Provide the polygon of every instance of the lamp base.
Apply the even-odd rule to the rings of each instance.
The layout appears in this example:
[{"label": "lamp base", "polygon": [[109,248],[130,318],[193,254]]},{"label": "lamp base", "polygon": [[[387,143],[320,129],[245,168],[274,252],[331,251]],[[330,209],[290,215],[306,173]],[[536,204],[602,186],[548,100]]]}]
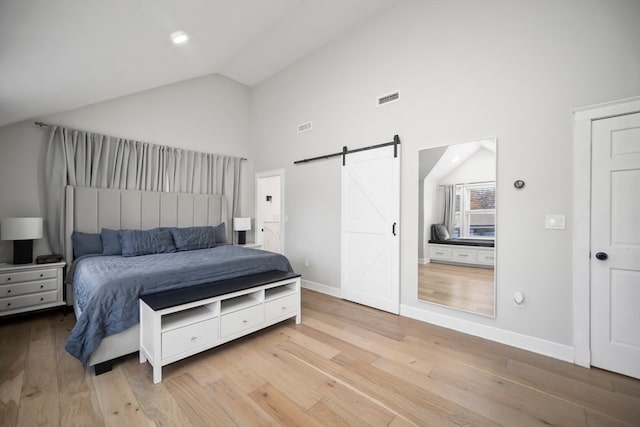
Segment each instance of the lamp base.
[{"label": "lamp base", "polygon": [[33,239],[27,240],[14,240],[13,243],[14,249],[13,264],[29,264],[33,262]]},{"label": "lamp base", "polygon": [[239,245],[243,245],[246,244],[246,231],[238,231],[238,243]]}]

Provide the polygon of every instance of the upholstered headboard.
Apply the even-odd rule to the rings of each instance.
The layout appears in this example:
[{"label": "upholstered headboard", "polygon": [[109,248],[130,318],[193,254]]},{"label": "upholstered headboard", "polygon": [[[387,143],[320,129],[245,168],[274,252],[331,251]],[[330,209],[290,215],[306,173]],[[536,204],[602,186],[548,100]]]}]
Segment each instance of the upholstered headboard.
[{"label": "upholstered headboard", "polygon": [[[118,229],[149,229],[157,227],[169,227],[174,226],[185,227],[197,225],[217,225],[223,222],[228,222],[228,210],[226,197],[222,195],[179,193],[127,190],[121,190],[66,186],[65,258],[69,264],[73,259],[73,252],[71,237],[73,231],[97,233],[103,228]],[[230,242],[231,224],[226,224],[227,238]]]}]

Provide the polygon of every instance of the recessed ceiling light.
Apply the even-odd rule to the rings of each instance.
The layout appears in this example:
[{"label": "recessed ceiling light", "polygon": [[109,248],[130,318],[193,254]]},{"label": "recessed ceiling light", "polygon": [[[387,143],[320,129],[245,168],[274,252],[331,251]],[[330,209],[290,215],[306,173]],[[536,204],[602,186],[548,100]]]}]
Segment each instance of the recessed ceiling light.
[{"label": "recessed ceiling light", "polygon": [[179,44],[183,44],[187,42],[189,38],[187,34],[185,32],[181,31],[172,32],[170,36],[174,44],[179,45]]}]

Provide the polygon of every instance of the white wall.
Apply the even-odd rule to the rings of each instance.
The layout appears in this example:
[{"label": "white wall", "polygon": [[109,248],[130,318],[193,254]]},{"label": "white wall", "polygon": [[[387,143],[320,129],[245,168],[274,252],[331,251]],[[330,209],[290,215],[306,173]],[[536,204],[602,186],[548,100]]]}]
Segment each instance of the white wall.
[{"label": "white wall", "polygon": [[496,157],[495,153],[487,149],[481,148],[473,154],[447,175],[440,180],[438,184],[445,185],[479,182],[488,182],[495,181],[496,177]]},{"label": "white wall", "polygon": [[[640,2],[619,0],[581,1],[536,1],[522,2],[485,0],[436,2],[404,1],[251,90],[251,147],[257,171],[285,168],[287,175],[287,255],[305,279],[334,288],[340,285],[340,163],[338,158],[294,167],[294,160],[340,151],[342,146],[357,147],[390,141],[396,132],[402,138],[401,301],[405,305],[566,345],[572,344],[571,289],[571,200],[572,108],[640,94]],[[417,301],[417,275],[418,149],[490,137],[498,138],[498,220],[497,319],[487,319]],[[564,231],[544,230],[545,213],[568,214],[568,228]],[[400,89],[401,101],[379,108],[374,105],[375,97]],[[526,294],[525,309],[514,308],[511,297],[516,289]],[[296,124],[313,120],[313,131],[296,134]],[[524,190],[515,190],[511,184],[518,178],[527,182]],[[311,260],[308,268],[303,265],[304,258]]]},{"label": "white wall", "polygon": [[[146,91],[39,119],[47,123],[148,142],[204,152],[244,157],[249,157],[248,137],[249,127],[249,88],[219,75],[210,75]],[[47,131],[38,127],[31,121],[0,127],[0,219],[11,216],[44,216],[43,181],[43,155]],[[249,216],[253,215],[253,167],[251,161],[243,162],[241,214]],[[0,262],[10,261],[12,252],[11,242],[2,241],[0,245]],[[34,243],[36,254],[49,253],[46,237]]]}]

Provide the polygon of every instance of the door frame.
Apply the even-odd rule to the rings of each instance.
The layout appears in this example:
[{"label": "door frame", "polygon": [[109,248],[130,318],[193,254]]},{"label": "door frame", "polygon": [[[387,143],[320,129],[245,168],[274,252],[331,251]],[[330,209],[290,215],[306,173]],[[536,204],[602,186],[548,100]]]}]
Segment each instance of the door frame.
[{"label": "door frame", "polygon": [[591,308],[590,303],[591,289],[590,258],[591,230],[591,161],[592,121],[617,116],[640,112],[640,96],[626,99],[574,109],[573,144],[573,255],[573,333],[574,363],[581,366],[591,367],[591,345],[590,338]]},{"label": "door frame", "polygon": [[255,243],[262,245],[263,243],[263,234],[258,232],[258,226],[262,221],[262,213],[260,207],[260,188],[259,184],[261,179],[276,176],[280,176],[280,253],[285,254],[285,225],[286,221],[285,206],[285,169],[277,169],[255,173],[255,225],[256,223]]}]

